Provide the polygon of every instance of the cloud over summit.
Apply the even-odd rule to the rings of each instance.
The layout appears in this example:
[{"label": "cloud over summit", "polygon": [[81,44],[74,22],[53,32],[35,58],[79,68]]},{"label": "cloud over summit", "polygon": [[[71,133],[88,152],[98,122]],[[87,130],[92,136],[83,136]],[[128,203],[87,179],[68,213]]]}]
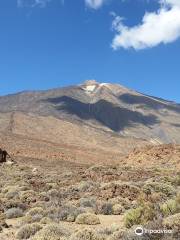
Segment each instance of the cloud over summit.
[{"label": "cloud over summit", "polygon": [[122,17],[116,16],[113,22],[113,28],[116,32],[115,36],[112,43],[112,46],[115,50],[119,48],[123,48],[127,49],[129,48],[133,48],[137,50],[154,47],[162,43],[166,44],[172,42],[176,40],[180,37],[180,0],[159,0],[160,8],[155,12],[150,12],[152,13],[147,12],[143,17],[141,23],[135,26],[131,27],[124,25]]}]

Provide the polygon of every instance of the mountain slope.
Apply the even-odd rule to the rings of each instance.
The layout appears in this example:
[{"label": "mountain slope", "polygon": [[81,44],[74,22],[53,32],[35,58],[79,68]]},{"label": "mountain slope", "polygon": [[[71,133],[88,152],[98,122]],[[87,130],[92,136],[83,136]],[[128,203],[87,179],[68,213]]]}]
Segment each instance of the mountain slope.
[{"label": "mountain slope", "polygon": [[118,85],[98,83],[94,81],[88,81],[78,86],[73,86],[45,91],[26,92],[0,97],[0,118],[1,144],[5,144],[2,138],[8,135],[8,139],[12,136],[21,136],[21,138],[41,141],[46,141],[50,144],[54,143],[64,145],[67,150],[70,146],[71,152],[75,151],[76,156],[83,161],[87,156],[85,149],[89,152],[89,159],[94,154],[94,159],[98,158],[102,159],[108,155],[111,160],[115,155],[128,153],[132,148],[149,144],[170,143],[180,143],[180,105],[169,101],[141,94]]}]

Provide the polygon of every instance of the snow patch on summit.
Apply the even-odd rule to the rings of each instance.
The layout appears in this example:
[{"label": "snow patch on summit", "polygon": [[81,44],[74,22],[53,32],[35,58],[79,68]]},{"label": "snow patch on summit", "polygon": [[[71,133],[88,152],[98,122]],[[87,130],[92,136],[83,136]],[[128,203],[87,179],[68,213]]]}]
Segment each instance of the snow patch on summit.
[{"label": "snow patch on summit", "polygon": [[92,92],[96,89],[96,85],[89,85],[84,88],[87,92]]},{"label": "snow patch on summit", "polygon": [[105,86],[107,87],[110,85],[107,83],[99,83],[94,80],[88,80],[82,85],[81,85],[83,90],[87,93],[93,93],[98,89]]}]

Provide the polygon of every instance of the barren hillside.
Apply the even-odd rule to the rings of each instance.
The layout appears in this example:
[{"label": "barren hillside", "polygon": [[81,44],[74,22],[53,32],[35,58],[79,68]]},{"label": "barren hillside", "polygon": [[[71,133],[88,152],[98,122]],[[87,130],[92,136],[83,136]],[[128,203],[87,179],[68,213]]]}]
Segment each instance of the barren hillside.
[{"label": "barren hillside", "polygon": [[122,156],[127,154],[135,148],[151,144],[155,145],[165,143],[180,143],[180,106],[175,103],[161,99],[141,94],[118,85],[103,83],[98,83],[94,81],[88,81],[80,85],[44,91],[24,92],[16,94],[0,97],[0,129],[1,135],[0,139],[1,145],[8,149],[13,155],[21,155],[42,158],[61,158],[63,153],[67,159],[71,158],[72,161],[85,162],[107,162],[118,161]]}]

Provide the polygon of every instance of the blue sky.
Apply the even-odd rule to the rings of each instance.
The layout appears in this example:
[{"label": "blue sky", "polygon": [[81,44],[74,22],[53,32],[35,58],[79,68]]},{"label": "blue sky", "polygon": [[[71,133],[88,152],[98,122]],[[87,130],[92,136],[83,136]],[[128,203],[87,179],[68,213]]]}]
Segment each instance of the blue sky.
[{"label": "blue sky", "polygon": [[32,90],[53,88],[70,85],[78,84],[88,79],[95,79],[101,82],[107,82],[118,83],[144,93],[176,101],[180,103],[180,61],[180,9],[179,0],[162,0],[160,5],[159,0],[93,0],[18,0],[0,0],[0,95],[3,95],[24,90]]}]

